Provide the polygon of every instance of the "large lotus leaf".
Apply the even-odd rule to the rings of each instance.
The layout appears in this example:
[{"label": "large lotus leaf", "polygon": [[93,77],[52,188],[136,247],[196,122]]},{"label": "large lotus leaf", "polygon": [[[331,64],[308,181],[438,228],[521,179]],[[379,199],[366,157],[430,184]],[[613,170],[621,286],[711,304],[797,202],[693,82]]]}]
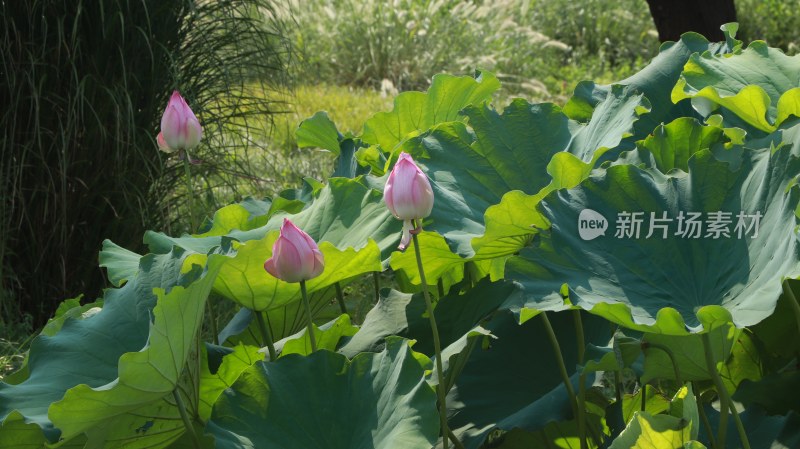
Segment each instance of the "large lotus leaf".
[{"label": "large lotus leaf", "polygon": [[[800,169],[798,159],[787,147],[777,151],[745,150],[736,164],[719,161],[707,149],[696,153],[689,161],[689,172],[677,171],[665,175],[656,169],[619,165],[597,171],[577,188],[552,193],[541,203],[542,211],[553,225],[548,236],[542,236],[540,247],[523,250],[519,256],[509,260],[506,276],[520,283],[522,290],[507,305],[513,309],[560,309],[565,307],[562,286],[567,283],[571,303],[623,325],[645,331],[684,334],[684,325],[698,331],[702,320],[717,321],[720,307],[728,309],[736,326],[754,325],[771,314],[781,290],[782,278],[800,275],[797,242],[793,235],[796,221],[794,212],[798,204],[798,187],[789,187]],[[642,220],[641,229],[625,226],[625,217]],[[714,216],[720,218],[718,227],[728,233],[716,233]],[[698,213],[694,221],[699,227],[691,224],[689,212]],[[754,222],[759,215],[758,233]]]},{"label": "large lotus leaf", "polygon": [[[641,382],[648,383],[655,379],[665,379],[676,380],[675,368],[672,360],[664,349],[671,351],[683,382],[688,381],[713,380],[713,376],[708,367],[706,360],[705,348],[700,334],[677,335],[651,334],[647,333],[643,336],[643,341],[657,345],[647,347],[644,360],[644,372],[641,378]],[[709,331],[708,336],[710,342],[711,356],[717,370],[718,363],[723,363],[728,359],[741,331],[730,324],[723,324]]]},{"label": "large lotus leaf", "polygon": [[115,286],[119,287],[126,281],[134,276],[139,268],[140,260],[142,256],[134,252],[123,248],[107,239],[103,241],[102,248],[99,254],[99,266],[107,269],[107,276],[110,282]]},{"label": "large lotus leaf", "polygon": [[640,411],[635,413],[633,418],[624,431],[615,439],[608,449],[670,449],[683,448],[691,442],[691,428],[697,424],[669,415],[654,415]]},{"label": "large lotus leaf", "polygon": [[377,242],[382,254],[382,259],[387,259],[390,251],[395,249],[400,236],[402,223],[394,218],[384,204],[381,192],[367,187],[358,179],[332,178],[326,187],[320,190],[312,203],[304,210],[294,215],[280,214],[274,215],[264,227],[245,232],[231,232],[229,236],[243,242],[249,240],[262,239],[267,231],[280,228],[283,218],[289,218],[318,242],[325,241],[332,243],[341,250],[349,247],[362,248],[371,238]]},{"label": "large lotus leaf", "polygon": [[[61,430],[63,438],[68,439],[85,432],[93,444],[105,443],[109,447],[124,442],[134,447],[147,447],[151,444],[162,444],[177,439],[183,432],[183,423],[174,419],[179,416],[177,408],[171,401],[173,390],[180,387],[191,401],[189,409],[197,411],[197,381],[199,374],[199,338],[206,301],[218,272],[224,261],[224,256],[213,256],[209,261],[204,276],[187,287],[177,286],[167,293],[162,289],[155,289],[159,300],[152,313],[154,319],[146,347],[136,352],[128,352],[119,358],[118,377],[105,385],[92,387],[83,383],[68,390],[63,398],[50,406],[49,415],[54,425]],[[137,432],[135,426],[121,426],[120,422],[133,423],[146,421],[146,416],[153,416],[149,432]],[[186,374],[190,377],[186,385],[179,385]],[[173,419],[166,418],[172,408]],[[158,411],[147,414],[142,409]]]},{"label": "large lotus leaf", "polygon": [[[26,423],[23,416],[19,412],[13,411],[0,426],[0,449],[44,449],[49,442],[45,436],[41,427],[36,424],[30,423]],[[69,441],[61,442],[58,448],[69,449],[83,449],[86,443],[86,439],[83,435]]]},{"label": "large lotus leaf", "polygon": [[201,368],[201,375],[199,385],[199,394],[198,415],[202,421],[207,421],[211,416],[213,406],[224,390],[233,386],[242,373],[259,361],[264,361],[264,356],[257,347],[240,344],[233,348],[233,352],[224,356],[220,365],[216,371],[212,373],[206,361]]},{"label": "large lotus leaf", "polygon": [[692,55],[688,61],[681,76],[672,93],[672,99],[676,102],[684,98],[701,98],[725,107],[749,124],[763,131],[772,131],[781,123],[777,121],[778,115],[783,119],[792,114],[797,114],[797,91],[790,93],[791,97],[781,101],[782,97],[789,91],[800,86],[800,55],[787,56],[779,49],[768,47],[764,41],[754,41],[745,50],[722,56],[705,53]]},{"label": "large lotus leaf", "polygon": [[[785,415],[767,415],[764,410],[754,406],[745,409],[740,415],[751,449],[792,449],[800,447],[800,414],[792,411]],[[726,441],[726,447],[738,448],[743,447],[736,427],[729,416]],[[704,408],[712,429],[718,429],[720,413],[709,404],[706,404]],[[700,426],[699,441],[709,441],[705,435],[706,427]]]},{"label": "large lotus leaf", "polygon": [[353,449],[432,448],[439,432],[435,394],[423,379],[423,369],[414,357],[405,340],[393,339],[382,353],[362,353],[349,362],[345,356],[321,350],[308,356],[291,355],[270,363],[260,362],[244,372],[231,389],[226,390],[215,405],[209,429],[215,437],[218,448]]},{"label": "large lotus leaf", "polygon": [[[267,273],[264,269],[264,262],[271,257],[273,244],[279,237],[279,231],[271,231],[261,240],[252,240],[239,244],[233,244],[237,254],[223,264],[214,285],[215,292],[252,310],[261,311],[279,308],[301,299],[300,283],[287,283]],[[325,270],[318,276],[305,282],[309,293],[327,288],[338,282],[344,281],[365,273],[381,270],[379,247],[374,241],[370,241],[359,250],[351,248],[340,250],[327,241],[320,242],[319,247],[325,259]],[[207,256],[196,254],[188,258],[186,264],[202,264]]]},{"label": "large lotus leaf", "polygon": [[[434,353],[431,330],[422,293],[409,294],[387,289],[383,289],[378,303],[369,311],[362,326],[349,342],[338,351],[350,357],[362,352],[381,350],[386,336],[397,335],[416,340],[414,347],[416,351],[432,357]],[[483,279],[472,288],[461,294],[454,288],[437,302],[435,312],[442,346],[446,347],[457,341],[489,317],[514,289],[510,282],[491,282],[487,279]]]},{"label": "large lotus leaf", "polygon": [[792,410],[800,414],[800,371],[795,370],[786,372],[771,374],[755,382],[748,380],[742,382],[732,398],[749,406],[753,404],[757,404],[770,414],[784,414]]},{"label": "large lotus leaf", "polygon": [[[603,112],[586,125],[569,120],[554,104],[530,104],[523,100],[515,100],[500,113],[487,106],[469,106],[463,110],[471,128],[459,123],[448,123],[437,126],[428,132],[407,142],[403,148],[425,157],[417,160],[431,180],[435,198],[433,213],[426,221],[447,240],[452,252],[448,254],[437,253],[438,249],[422,247],[425,260],[438,260],[442,273],[455,269],[464,262],[453,255],[476,260],[485,260],[512,254],[525,244],[544,222],[533,206],[538,198],[519,198],[546,189],[553,182],[552,173],[559,187],[565,177],[576,183],[588,175],[596,155],[616,146],[631,132],[633,124],[648,107],[647,99],[618,86],[597,108]],[[391,263],[410,267],[414,255],[407,252],[394,255],[404,261]],[[553,166],[550,161],[559,153],[566,154]],[[577,171],[577,175],[567,176],[564,171]],[[472,241],[483,252],[476,253]]]},{"label": "large lotus leaf", "polygon": [[[652,106],[652,111],[640,119],[634,126],[634,138],[643,140],[658,124],[670,122],[678,117],[693,117],[697,115],[687,100],[673,104],[671,93],[679,78],[685,64],[693,53],[708,51],[712,54],[723,54],[731,51],[734,47],[725,43],[709,43],[702,35],[691,32],[682,35],[680,41],[663,43],[657,56],[644,68],[632,76],[614,84],[629,86],[636,91],[643,93]],[[565,106],[564,111],[570,118],[580,121],[587,121],[591,118],[598,103],[607,97],[613,86],[599,86],[590,81],[585,81],[578,84],[573,95]]]},{"label": "large lotus leaf", "polygon": [[393,111],[389,112],[379,112],[365,122],[361,139],[366,143],[379,145],[386,152],[392,152],[397,145],[409,137],[427,130],[437,124],[460,119],[459,113],[465,106],[481,104],[490,100],[493,93],[501,86],[494,74],[484,73],[475,78],[469,77],[460,77],[444,74],[434,75],[430,89],[426,93],[413,91],[402,93],[395,98]]},{"label": "large lotus leaf", "polygon": [[[272,337],[276,341],[292,335],[306,327],[307,323],[307,313],[303,301],[296,301],[285,306],[267,311],[262,313],[266,326],[270,329]],[[219,334],[220,343],[236,344],[243,343],[249,345],[263,346],[261,331],[253,311],[242,307]],[[335,286],[331,286],[309,294],[309,302],[312,315],[315,321],[321,318],[326,318],[322,314],[335,296]]]},{"label": "large lotus leaf", "polygon": [[[475,348],[447,398],[450,425],[464,443],[465,447],[472,449],[479,447],[494,429],[509,430],[516,428],[534,431],[544,428],[547,423],[570,420],[572,413],[556,362],[556,358],[541,320],[536,318],[520,326],[511,314],[504,311],[483,326],[498,338],[489,340],[489,346]],[[574,383],[578,382],[577,366],[577,343],[572,313],[547,314],[560,344],[565,363]],[[605,345],[612,338],[606,320],[582,312],[586,342],[598,345]]]},{"label": "large lotus leaf", "polygon": [[[353,336],[357,332],[359,328],[351,324],[350,318],[346,313],[331,321],[318,327],[314,324],[313,329],[317,350],[321,350],[336,351],[339,346],[342,339]],[[312,353],[311,341],[306,328],[296,334],[276,343],[276,350],[280,351],[280,358],[293,354],[308,355]]]},{"label": "large lotus leaf", "polygon": [[148,255],[141,258],[139,272],[121,288],[105,290],[103,310],[86,319],[66,321],[60,331],[52,336],[41,335],[35,338],[31,345],[28,361],[30,376],[18,385],[0,384],[0,420],[4,420],[15,409],[25,417],[26,423],[34,423],[42,427],[50,441],[55,441],[61,432],[54,428],[47,415],[49,405],[61,399],[67,390],[80,384],[96,387],[108,384],[118,377],[118,360],[123,354],[139,351],[147,344],[151,321],[152,310],[156,303],[154,288],[169,289],[178,284],[184,285],[196,277],[195,271],[181,277],[180,270],[186,255],[183,250],[177,249],[172,253],[160,255]]},{"label": "large lotus leaf", "polygon": [[223,235],[207,236],[202,235],[194,236],[171,237],[164,234],[147,231],[144,241],[154,253],[168,252],[174,245],[201,254],[206,254],[223,245],[225,239],[243,242],[263,239],[268,232],[279,229],[284,218],[289,218],[318,242],[327,241],[342,249],[350,247],[361,248],[372,238],[376,241],[381,249],[384,260],[395,249],[400,236],[402,223],[394,218],[385,206],[381,193],[364,185],[360,179],[333,178],[323,187],[314,188],[313,199],[308,199],[306,208],[299,212],[295,208],[270,210],[266,223],[253,229],[249,223],[245,229],[230,228]]},{"label": "large lotus leaf", "polygon": [[340,149],[339,140],[340,134],[335,125],[326,112],[320,111],[309,118],[302,121],[295,132],[297,144],[299,148],[315,147],[329,151],[337,155],[340,153]]}]

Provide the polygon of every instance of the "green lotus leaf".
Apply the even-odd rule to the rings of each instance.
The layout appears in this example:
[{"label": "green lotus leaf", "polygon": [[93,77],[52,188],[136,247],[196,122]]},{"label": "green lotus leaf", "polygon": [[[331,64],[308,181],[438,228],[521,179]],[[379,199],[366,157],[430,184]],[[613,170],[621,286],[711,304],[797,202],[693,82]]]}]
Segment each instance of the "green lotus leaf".
[{"label": "green lotus leaf", "polygon": [[732,346],[730,355],[725,362],[720,368],[720,375],[725,386],[728,392],[732,394],[738,390],[740,385],[746,380],[751,381],[758,381],[764,376],[765,366],[768,360],[761,349],[760,341],[748,330],[737,333],[737,339]]},{"label": "green lotus leaf", "polygon": [[211,416],[213,405],[225,389],[232,387],[241,374],[257,362],[264,360],[264,355],[260,353],[258,347],[239,344],[233,348],[233,352],[224,356],[218,369],[213,373],[209,370],[207,359],[201,368],[201,375],[199,385],[199,394],[198,415],[203,422],[208,421]]},{"label": "green lotus leaf", "polygon": [[669,415],[651,415],[650,413],[638,411],[626,428],[610,445],[608,449],[668,449],[683,448],[691,442],[691,428],[697,424]]},{"label": "green lotus leaf", "polygon": [[439,429],[435,394],[423,379],[423,370],[404,339],[392,339],[382,353],[363,353],[348,361],[345,356],[321,350],[308,356],[291,355],[270,363],[260,362],[244,372],[231,389],[225,391],[215,405],[212,420],[208,428],[215,438],[218,448],[351,449],[431,448],[436,441]]},{"label": "green lotus leaf", "polygon": [[[567,394],[558,370],[554,353],[541,320],[537,319],[519,325],[513,315],[502,311],[482,326],[498,338],[485,340],[489,345],[474,348],[447,399],[451,427],[467,448],[474,449],[481,447],[495,430],[509,431],[516,428],[532,431],[542,430],[548,423],[572,419],[572,413]],[[562,351],[567,368],[574,384],[578,383],[577,362],[577,346],[572,313],[548,314]],[[603,319],[582,312],[586,342],[603,345],[610,339],[608,324]]]},{"label": "green lotus leaf", "polygon": [[[271,257],[273,244],[279,237],[279,231],[271,231],[261,240],[252,240],[239,244],[233,243],[237,254],[225,262],[222,266],[214,284],[215,292],[251,310],[262,311],[279,308],[301,299],[300,284],[284,282],[268,274],[263,267],[265,261]],[[370,239],[368,244],[358,250],[351,248],[341,251],[329,242],[323,241],[318,245],[325,259],[325,269],[319,276],[306,282],[309,293],[329,287],[338,282],[350,279],[361,274],[381,270],[379,247]],[[207,256],[196,254],[186,259],[186,265],[203,263]]]},{"label": "green lotus leaf", "polygon": [[705,126],[695,119],[684,116],[666,125],[660,125],[644,140],[637,142],[637,145],[649,151],[652,155],[659,170],[666,173],[676,168],[688,172],[688,162],[690,157],[698,151],[711,148],[715,143],[721,143],[724,133],[722,128],[713,126]]},{"label": "green lotus leaf", "polygon": [[[732,44],[720,43],[709,43],[702,35],[691,32],[682,35],[678,42],[667,42],[662,45],[657,56],[642,70],[628,78],[614,83],[625,86],[629,86],[635,91],[644,94],[652,106],[651,112],[640,118],[634,125],[633,137],[638,140],[647,137],[660,123],[668,123],[679,117],[699,117],[688,101],[673,103],[671,93],[680,76],[684,66],[692,54],[709,51],[712,55],[729,53],[733,48]],[[589,81],[583,81],[577,85],[573,95],[564,107],[564,112],[571,118],[578,121],[585,122],[591,118],[597,104],[607,97],[613,86],[601,86]]]},{"label": "green lotus leaf", "polygon": [[106,268],[108,280],[115,286],[119,287],[126,281],[134,276],[139,268],[140,260],[142,256],[136,253],[123,248],[107,239],[103,241],[102,248],[99,254],[99,266]]},{"label": "green lotus leaf", "polygon": [[[422,293],[409,294],[383,288],[379,302],[370,310],[358,332],[338,352],[352,357],[361,352],[378,351],[382,349],[386,337],[396,335],[415,340],[414,350],[430,356],[435,356],[430,325]],[[486,278],[462,294],[455,287],[436,303],[435,311],[442,347],[450,346],[469,333],[488,318],[514,289],[513,284],[506,282],[491,282]]]},{"label": "green lotus leaf", "polygon": [[180,270],[187,253],[179,248],[170,253],[159,255],[151,254],[141,258],[139,271],[122,288],[105,290],[103,309],[87,319],[67,319],[56,335],[39,335],[32,342],[28,360],[30,376],[18,385],[0,384],[0,420],[4,420],[12,411],[17,410],[27,422],[41,426],[49,441],[57,441],[60,431],[54,427],[47,415],[49,405],[62,399],[66,391],[82,383],[95,388],[108,384],[118,378],[118,360],[123,354],[139,352],[147,344],[151,322],[151,313],[157,298],[153,292],[153,288],[170,289],[177,285],[186,285],[196,278],[197,273],[193,271],[182,276]]},{"label": "green lotus leaf", "polygon": [[[336,319],[318,327],[314,325],[313,330],[318,350],[336,351],[339,346],[342,339],[348,337],[355,335],[359,328],[351,324],[350,317],[344,313]],[[280,351],[280,357],[284,357],[291,354],[308,355],[312,353],[311,341],[308,335],[307,328],[296,334],[276,343],[276,349]]]},{"label": "green lotus leaf", "polygon": [[[653,333],[686,334],[685,326],[696,332],[704,321],[707,329],[721,323],[730,315],[737,326],[754,325],[770,315],[780,294],[782,278],[799,276],[798,245],[794,235],[799,192],[793,181],[800,168],[794,149],[785,147],[776,151],[744,150],[736,163],[718,160],[709,150],[699,151],[689,159],[689,173],[677,170],[665,175],[656,169],[619,164],[596,172],[578,187],[552,193],[541,202],[541,209],[552,225],[548,235],[542,235],[539,247],[524,250],[507,263],[506,277],[518,281],[522,289],[506,306],[521,314],[522,309],[557,310],[567,308],[561,286],[567,283],[569,302],[624,326]],[[643,223],[638,234],[634,226],[624,226],[637,217],[624,213],[638,213]],[[695,221],[701,227],[690,225],[689,212],[697,213]],[[760,225],[756,235],[755,226],[757,219]],[[721,218],[717,226],[714,217]]]},{"label": "green lotus leaf", "polygon": [[[41,427],[33,423],[26,423],[23,416],[19,412],[13,411],[0,426],[0,449],[42,449],[47,447],[48,441],[43,432]],[[68,441],[64,441],[59,444],[59,448],[70,449],[83,449],[86,443],[86,439],[83,435]]]},{"label": "green lotus leaf", "polygon": [[[643,388],[639,388],[635,393],[623,395],[622,415],[625,423],[630,423],[637,412],[644,411],[652,415],[656,415],[670,410],[670,398],[665,396],[656,388],[650,385],[645,384]],[[645,410],[641,409],[643,391],[646,393]]]},{"label": "green lotus leaf", "polygon": [[[303,301],[295,301],[284,306],[264,312],[260,312],[275,341],[288,337],[304,329],[307,324],[307,313]],[[219,343],[240,344],[263,346],[262,335],[253,311],[242,307],[219,334]],[[330,286],[309,294],[309,304],[315,321],[326,318],[325,313],[335,295],[335,286]],[[335,310],[339,310],[337,305]]]},{"label": "green lotus leaf", "polygon": [[326,150],[336,155],[340,154],[339,138],[340,134],[335,125],[326,112],[320,111],[309,118],[302,121],[295,133],[298,148],[314,147]]},{"label": "green lotus leaf", "polygon": [[501,86],[494,74],[484,72],[476,78],[468,77],[460,77],[444,74],[435,75],[427,92],[404,92],[395,97],[393,110],[389,112],[379,112],[365,122],[361,139],[366,143],[379,145],[386,152],[392,152],[397,145],[415,133],[422,133],[437,124],[461,119],[459,112],[468,105],[476,105],[489,101],[493,93]]},{"label": "green lotus leaf", "polygon": [[[792,411],[784,415],[769,415],[761,408],[754,406],[750,406],[740,413],[741,420],[752,449],[789,449],[800,447],[800,414]],[[730,424],[727,430],[726,447],[738,448],[743,447],[736,426]],[[712,429],[718,429],[720,414],[710,404],[706,404],[704,408]],[[699,439],[701,441],[709,441],[705,435],[705,428],[701,425]]]},{"label": "green lotus leaf", "polygon": [[[213,256],[209,260],[206,272],[202,278],[186,287],[176,286],[168,294],[162,289],[155,289],[158,301],[152,312],[154,319],[146,346],[137,352],[128,352],[119,358],[118,378],[105,385],[94,387],[82,384],[69,389],[61,400],[54,402],[49,408],[49,415],[54,425],[61,430],[63,438],[68,440],[85,432],[91,443],[110,445],[109,441],[130,441],[132,445],[139,447],[159,446],[175,440],[184,432],[183,423],[177,419],[180,415],[172,399],[172,392],[178,387],[190,401],[189,408],[196,412],[198,407],[197,384],[199,374],[199,338],[206,301],[218,272],[224,261],[224,256]],[[122,426],[119,422],[134,423],[145,421],[141,416],[154,416],[151,431],[136,431],[137,426]],[[190,376],[186,386],[181,384],[183,376]],[[145,408],[154,412],[144,413]],[[165,418],[171,414],[173,419]]]},{"label": "green lotus leaf", "polygon": [[[776,120],[780,116],[783,121],[788,115],[797,114],[797,92],[788,92],[800,85],[800,56],[787,56],[781,50],[768,47],[764,41],[754,41],[746,50],[723,56],[706,53],[692,55],[686,64],[680,78],[672,93],[672,99],[676,102],[684,98],[703,99],[728,109],[749,124],[760,130],[770,132],[782,123]],[[781,102],[781,98],[788,93],[790,97]]]},{"label": "green lotus leaf", "polygon": [[[656,345],[647,347],[644,360],[644,372],[641,378],[641,382],[648,383],[655,379],[663,379],[676,380],[675,370],[672,361],[663,348],[671,351],[673,355],[683,381],[696,381],[713,379],[706,362],[706,356],[701,334],[679,335],[651,334],[646,332],[642,341]],[[728,359],[741,331],[730,324],[725,324],[709,330],[712,358],[716,364],[724,363]]]},{"label": "green lotus leaf", "polygon": [[740,385],[733,396],[734,400],[741,402],[748,406],[757,404],[770,414],[785,414],[791,411],[800,413],[800,371],[794,371],[770,374],[757,381],[744,380]]}]

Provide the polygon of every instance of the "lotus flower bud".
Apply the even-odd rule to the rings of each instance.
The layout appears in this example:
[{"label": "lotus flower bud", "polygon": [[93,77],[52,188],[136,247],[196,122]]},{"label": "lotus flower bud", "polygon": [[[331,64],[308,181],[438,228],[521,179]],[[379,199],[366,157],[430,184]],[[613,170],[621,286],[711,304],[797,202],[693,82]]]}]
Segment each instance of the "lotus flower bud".
[{"label": "lotus flower bud", "polygon": [[324,268],[324,258],[315,241],[306,233],[297,227],[288,219],[284,219],[278,240],[273,244],[272,257],[264,263],[265,270],[274,277],[290,283],[309,280],[321,274]]},{"label": "lotus flower bud", "polygon": [[161,119],[161,134],[167,146],[173,150],[189,150],[198,146],[202,136],[202,128],[197,118],[184,99],[178,91],[174,91]]},{"label": "lotus flower bud", "polygon": [[429,216],[432,210],[434,199],[432,187],[426,175],[415,163],[409,154],[401,152],[398,160],[389,176],[384,189],[384,199],[387,206],[395,217],[404,221],[402,239],[399,247],[402,251],[407,247],[411,239],[411,232],[420,229],[412,224],[412,220],[417,220]]}]

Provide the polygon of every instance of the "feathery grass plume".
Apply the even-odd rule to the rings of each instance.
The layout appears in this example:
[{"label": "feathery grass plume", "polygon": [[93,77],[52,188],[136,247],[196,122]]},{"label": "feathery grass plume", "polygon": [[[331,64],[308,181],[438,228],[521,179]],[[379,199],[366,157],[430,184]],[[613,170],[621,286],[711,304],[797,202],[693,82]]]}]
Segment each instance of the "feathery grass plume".
[{"label": "feathery grass plume", "polygon": [[60,300],[84,291],[91,299],[105,283],[96,260],[102,239],[109,238],[127,248],[139,249],[144,229],[187,230],[177,213],[185,196],[180,183],[181,169],[156,149],[158,122],[172,90],[179,87],[191,102],[203,124],[207,136],[196,154],[203,162],[195,172],[209,188],[204,207],[217,207],[216,194],[236,195],[246,179],[250,190],[260,187],[244,156],[251,150],[249,134],[253,126],[261,128],[275,108],[263,95],[251,95],[243,86],[255,84],[266,90],[282,82],[290,50],[283,36],[284,28],[271,12],[270,0],[216,1],[31,0],[27,1],[0,1],[0,104],[4,105],[0,120],[0,287],[41,325]]}]

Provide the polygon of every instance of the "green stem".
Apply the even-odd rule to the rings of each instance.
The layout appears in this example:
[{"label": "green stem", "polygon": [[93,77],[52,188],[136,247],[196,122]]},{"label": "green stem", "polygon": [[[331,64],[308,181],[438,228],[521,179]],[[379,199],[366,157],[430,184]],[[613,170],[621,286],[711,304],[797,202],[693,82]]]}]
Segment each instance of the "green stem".
[{"label": "green stem", "polygon": [[187,432],[191,435],[192,442],[195,449],[201,449],[201,445],[193,426],[190,418],[187,411],[184,403],[176,387],[172,392],[174,398],[182,419]]},{"label": "green stem", "polygon": [[452,431],[452,430],[448,428],[448,431],[447,429],[449,439],[453,442],[455,448],[458,449],[465,449],[464,445],[463,445],[457,437]]},{"label": "green stem", "polygon": [[575,418],[578,419],[579,413],[578,407],[576,401],[576,395],[568,375],[565,364],[559,344],[550,322],[547,316],[547,313],[543,311],[539,315],[542,319],[545,329],[555,353],[559,371],[568,394],[571,407],[572,407]]},{"label": "green stem", "polygon": [[[581,373],[579,383],[579,391],[577,399],[578,403],[578,410],[579,414],[577,415],[579,439],[581,449],[587,449],[586,431],[585,400],[585,387],[586,375]],[[585,354],[585,338],[581,315],[579,309],[573,309],[571,312],[574,320],[578,351],[578,364],[583,366]]]},{"label": "green stem", "polygon": [[[445,391],[445,379],[442,366],[443,361],[441,348],[441,344],[433,306],[431,302],[421,256],[417,234],[412,234],[413,243],[425,301],[432,331],[436,361],[437,374],[439,380],[436,388],[439,401],[440,410],[439,410],[443,444],[444,449],[448,449],[449,430],[447,420],[447,411]],[[412,225],[417,225],[413,221]]]},{"label": "green stem", "polygon": [[[727,391],[718,373],[716,363],[713,358],[710,338],[708,331],[701,334],[703,343],[707,368],[715,385],[720,401],[720,419],[719,423],[716,449],[724,449],[727,430],[728,412],[730,400],[728,396]],[[742,440],[746,439],[745,435]]]},{"label": "green stem", "polygon": [[695,382],[692,382],[693,389],[698,407],[698,411],[702,422],[706,430],[711,447],[714,448],[716,447],[716,442],[710,422],[705,412],[699,391]]},{"label": "green stem", "polygon": [[650,348],[657,349],[663,351],[667,355],[671,362],[673,367],[676,380],[680,387],[684,385],[684,383],[680,371],[679,367],[676,361],[674,353],[671,349],[666,346],[657,343],[647,342],[643,342],[642,345],[645,350]]},{"label": "green stem", "polygon": [[380,299],[380,272],[373,272],[374,290],[375,302],[377,305],[377,303]]},{"label": "green stem", "polygon": [[646,411],[646,401],[647,397],[646,395],[647,391],[646,389],[647,385],[643,383],[640,390],[641,394],[641,410],[642,412]]},{"label": "green stem", "polygon": [[442,278],[439,278],[437,282],[437,291],[438,289],[439,298],[445,297],[444,296],[445,294],[443,281]]},{"label": "green stem", "polygon": [[191,173],[190,166],[189,156],[188,152],[185,152],[185,157],[183,161],[185,176],[185,181],[187,189],[189,213],[189,220],[191,228],[189,233],[193,233],[197,230],[194,217],[194,197]]},{"label": "green stem", "polygon": [[800,331],[800,304],[788,284],[788,280],[783,281],[783,290],[788,299],[794,313],[797,325],[798,331]]},{"label": "green stem", "polygon": [[256,316],[257,323],[262,337],[262,346],[267,346],[269,351],[270,361],[274,361],[277,359],[276,352],[269,328],[265,324],[262,312],[256,311],[252,311]]},{"label": "green stem", "polygon": [[741,442],[743,446],[743,449],[751,449],[747,435],[735,405],[732,400],[729,403],[729,407],[732,414],[734,418],[734,422],[736,426],[738,432],[740,436]]},{"label": "green stem", "polygon": [[305,280],[301,280],[300,284],[303,300],[307,315],[308,320],[307,327],[311,344],[312,352],[317,352],[317,347],[316,342],[313,330],[313,323],[311,307],[309,302],[307,290]]},{"label": "green stem", "polygon": [[342,289],[339,282],[336,282],[335,285],[337,300],[338,303],[342,314],[346,314],[348,313],[346,307],[343,295]]},{"label": "green stem", "polygon": [[209,297],[209,299],[206,304],[207,313],[211,325],[212,339],[214,345],[219,345],[217,317],[214,310],[214,309]]}]

